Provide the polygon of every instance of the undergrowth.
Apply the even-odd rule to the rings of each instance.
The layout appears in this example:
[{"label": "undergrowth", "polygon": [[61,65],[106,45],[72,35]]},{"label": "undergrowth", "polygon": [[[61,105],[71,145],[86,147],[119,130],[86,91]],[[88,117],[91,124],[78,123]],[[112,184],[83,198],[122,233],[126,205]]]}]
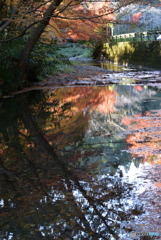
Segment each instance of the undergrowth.
[{"label": "undergrowth", "polygon": [[68,58],[76,57],[79,58],[91,58],[92,54],[93,54],[93,50],[89,44],[85,42],[86,43],[69,43],[62,45],[60,49],[59,48],[59,53]]},{"label": "undergrowth", "polygon": [[[76,56],[84,58],[91,57],[92,53],[92,48],[86,43],[67,43],[59,45],[55,42],[52,44],[48,44],[43,42],[39,42],[35,47],[30,59],[28,61],[28,69],[26,74],[28,82],[40,81],[49,76],[58,72],[67,72],[71,71],[71,66],[70,68],[71,63],[69,59]],[[8,43],[3,43],[0,47],[4,50],[0,52],[0,83],[2,88],[2,92],[5,93],[15,91],[23,87],[23,83],[18,66],[18,63],[21,57],[21,53],[25,44],[25,38],[20,40],[16,40]]]}]

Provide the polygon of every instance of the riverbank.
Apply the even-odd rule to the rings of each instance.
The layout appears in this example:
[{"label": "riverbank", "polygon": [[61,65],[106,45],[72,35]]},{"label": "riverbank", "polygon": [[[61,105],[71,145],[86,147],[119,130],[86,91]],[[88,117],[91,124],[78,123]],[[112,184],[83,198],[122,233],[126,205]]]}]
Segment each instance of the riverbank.
[{"label": "riverbank", "polygon": [[70,66],[70,71],[68,72],[57,73],[43,81],[38,83],[33,84],[39,86],[73,86],[82,84],[83,86],[88,80],[88,84],[92,84],[97,85],[98,83],[95,78],[99,76],[106,74],[110,74],[114,72],[108,69],[104,69],[98,66],[91,65],[89,64],[80,63],[78,64],[74,64]]},{"label": "riverbank", "polygon": [[103,68],[99,66],[91,65],[90,66],[90,62],[81,62],[81,60],[79,64],[70,65],[69,71],[56,73],[43,80],[40,82],[31,83],[33,84],[29,87],[21,89],[23,90],[14,91],[11,95],[6,95],[2,98],[7,98],[19,94],[30,91],[42,89],[53,89],[63,87],[87,86],[100,86],[117,85],[115,84],[124,85],[129,85],[152,86],[156,86],[161,88],[161,72],[157,70],[153,69],[147,70],[149,69],[142,69],[132,68],[125,67],[127,68],[120,67],[120,70],[117,71]]},{"label": "riverbank", "polygon": [[[100,66],[90,65],[88,61],[88,63],[84,63],[80,62],[79,64],[71,66],[70,72],[58,73],[39,83],[37,86],[47,87],[75,86],[79,85],[80,86],[95,86],[99,85],[101,86],[115,84],[119,84],[124,85],[128,84],[137,85],[141,85],[154,86],[154,85],[161,86],[161,71],[154,69],[142,68],[134,67],[117,66],[113,64],[113,66],[111,69],[107,68],[109,63],[107,62],[100,64]],[[104,65],[105,68],[100,67]],[[98,62],[94,63],[99,65]]]},{"label": "riverbank", "polygon": [[29,87],[21,89],[23,90],[14,91],[11,95],[6,96],[8,95],[3,96],[3,98],[7,98],[18,94],[34,90],[44,89],[62,87],[71,87],[83,85],[102,85],[104,84],[97,80],[97,76],[99,78],[105,74],[109,74],[114,72],[107,69],[104,69],[98,66],[94,66],[86,63],[81,63],[77,64],[73,64],[69,66],[69,71],[67,71],[56,73],[43,80],[39,82],[31,83],[33,84]]}]

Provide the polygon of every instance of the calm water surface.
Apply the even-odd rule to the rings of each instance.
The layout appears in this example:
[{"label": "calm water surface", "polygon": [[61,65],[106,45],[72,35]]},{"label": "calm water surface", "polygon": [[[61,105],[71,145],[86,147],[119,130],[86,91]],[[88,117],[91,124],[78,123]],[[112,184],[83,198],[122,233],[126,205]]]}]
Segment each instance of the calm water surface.
[{"label": "calm water surface", "polygon": [[116,86],[112,85],[105,87],[86,87],[62,88],[50,91],[34,91],[8,99],[3,99],[0,106],[0,215],[0,239],[5,240],[13,239],[28,240],[46,239],[81,240],[86,239],[90,240],[117,239],[160,239],[161,234],[160,223],[161,218],[160,205],[160,194],[161,180],[159,175],[161,160],[161,90],[156,87],[136,86]]}]

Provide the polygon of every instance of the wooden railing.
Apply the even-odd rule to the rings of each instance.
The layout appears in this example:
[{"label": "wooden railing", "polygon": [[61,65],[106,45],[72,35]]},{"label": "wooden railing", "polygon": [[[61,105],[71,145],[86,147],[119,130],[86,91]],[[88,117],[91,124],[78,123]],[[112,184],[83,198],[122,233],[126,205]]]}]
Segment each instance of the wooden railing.
[{"label": "wooden railing", "polygon": [[140,41],[138,42],[143,41],[157,41],[157,38],[160,34],[161,36],[161,30],[157,30],[159,31],[152,31],[142,32],[128,33],[116,35],[113,35],[112,38],[113,42],[123,42],[128,41],[129,43],[129,41],[133,42]]}]

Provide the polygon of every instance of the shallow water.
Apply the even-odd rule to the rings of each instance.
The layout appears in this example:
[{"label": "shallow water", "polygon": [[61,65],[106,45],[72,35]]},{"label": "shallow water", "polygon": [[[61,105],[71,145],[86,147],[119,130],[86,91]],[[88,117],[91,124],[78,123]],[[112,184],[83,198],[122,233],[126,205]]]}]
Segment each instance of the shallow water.
[{"label": "shallow water", "polygon": [[104,87],[84,87],[62,88],[53,90],[35,91],[21,94],[9,99],[3,99],[0,108],[0,193],[0,239],[6,240],[13,239],[99,239],[161,239],[161,229],[160,225],[161,215],[160,205],[161,195],[161,179],[160,175],[161,167],[161,90],[157,87],[118,85],[112,85]]},{"label": "shallow water", "polygon": [[119,65],[119,64],[106,61],[94,61],[91,60],[87,61],[77,62],[77,65],[92,66],[96,66],[104,70],[106,69],[109,71],[106,71],[91,77],[90,76],[89,78],[87,73],[87,77],[81,77],[73,83],[67,83],[68,86],[74,85],[83,86],[92,86],[96,85],[97,86],[118,85],[136,85],[144,87],[145,85],[147,86],[151,86],[155,87],[156,85],[159,89],[161,86],[161,71],[157,69],[149,68],[143,66],[127,65]]}]

